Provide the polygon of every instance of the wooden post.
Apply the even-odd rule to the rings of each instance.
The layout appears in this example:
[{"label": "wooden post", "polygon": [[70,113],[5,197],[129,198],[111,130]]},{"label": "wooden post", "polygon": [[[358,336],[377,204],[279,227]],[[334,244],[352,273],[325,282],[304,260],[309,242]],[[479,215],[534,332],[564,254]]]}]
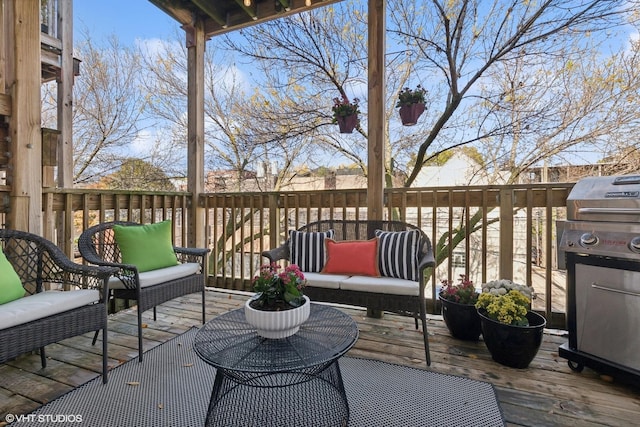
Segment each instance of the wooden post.
[{"label": "wooden post", "polygon": [[[41,128],[42,146],[42,184],[43,188],[55,187],[54,171],[54,167],[57,166],[57,153],[60,137],[60,132],[55,129]],[[52,236],[44,235],[50,240]]]},{"label": "wooden post", "polygon": [[[73,95],[74,73],[73,48],[73,0],[58,0],[58,36],[62,42],[61,69],[57,82],[57,125],[61,135],[58,147],[57,187],[62,188],[73,188],[73,131],[72,127],[73,117]],[[57,237],[57,243],[70,258],[72,254],[74,230],[64,230],[64,224],[74,223],[63,215],[73,215],[72,211],[58,213],[55,218],[52,216],[45,219],[49,221],[55,221],[58,231],[58,235],[44,236],[53,241]]]},{"label": "wooden post", "polygon": [[[386,0],[368,0],[369,15],[368,28],[368,128],[367,215],[368,220],[382,220],[384,208],[384,185],[385,111],[385,91],[386,77],[385,73],[386,7]],[[367,308],[367,317],[382,318],[382,311]]]},{"label": "wooden post", "polygon": [[205,236],[205,208],[198,206],[199,195],[204,192],[204,63],[205,41],[203,24],[201,20],[197,20],[193,26],[185,28],[188,53],[188,169],[187,186],[192,198],[192,202],[189,212],[189,228],[188,245],[196,247],[206,247]]},{"label": "wooden post", "polygon": [[505,188],[500,191],[500,239],[499,270],[499,279],[513,279],[513,252],[514,254],[513,235],[514,216],[513,213],[513,190],[510,188]]},{"label": "wooden post", "polygon": [[13,21],[15,40],[13,44],[14,72],[11,81],[6,82],[12,87],[12,113],[10,121],[12,184],[10,200],[11,209],[8,216],[9,228],[32,232],[40,235],[42,230],[41,122],[41,109],[40,88],[41,74],[40,51],[40,0],[13,0]]},{"label": "wooden post", "polygon": [[[280,209],[278,203],[279,197],[279,193],[270,193],[268,197],[269,209],[269,237],[270,241],[269,243],[271,248],[276,248],[281,245],[280,230]],[[261,265],[263,260],[261,258]],[[286,239],[289,236],[285,236]]]},{"label": "wooden post", "polygon": [[74,66],[73,57],[73,11],[72,0],[59,0],[59,36],[62,42],[61,73],[57,82],[57,103],[58,129],[61,134],[61,142],[58,151],[59,166],[58,171],[58,188],[73,188],[73,143],[72,139],[73,103]]},{"label": "wooden post", "polygon": [[385,14],[386,4],[385,0],[369,0],[368,6],[369,10],[368,35],[368,172],[367,205],[368,211],[367,216],[369,220],[383,220],[384,194],[384,170],[385,124],[385,41],[386,23]]},{"label": "wooden post", "polygon": [[0,0],[0,77],[0,115],[9,115],[10,105],[7,105],[7,101],[9,101],[9,97],[5,93],[6,84],[5,83],[6,76],[5,75],[5,71],[7,67],[6,58],[6,49],[8,41],[6,37],[9,27],[5,14],[5,0]]}]

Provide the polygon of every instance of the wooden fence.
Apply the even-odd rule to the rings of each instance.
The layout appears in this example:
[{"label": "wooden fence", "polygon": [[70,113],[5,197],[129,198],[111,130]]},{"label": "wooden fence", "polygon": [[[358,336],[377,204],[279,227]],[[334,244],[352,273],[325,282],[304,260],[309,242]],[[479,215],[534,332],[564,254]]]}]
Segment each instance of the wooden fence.
[{"label": "wooden fence", "polygon": [[[385,189],[385,219],[398,219],[418,225],[429,235],[435,247],[438,266],[430,272],[427,291],[429,311],[435,312],[439,309],[433,298],[443,279],[456,280],[462,273],[479,285],[492,279],[507,278],[534,286],[537,294],[533,307],[546,316],[551,327],[564,327],[565,297],[565,274],[559,267],[556,249],[558,226],[565,217],[566,198],[573,183],[470,187]],[[209,266],[209,286],[250,291],[250,280],[264,260],[259,253],[284,243],[287,231],[309,222],[321,219],[354,219],[367,217],[366,189],[296,192],[202,194],[196,204],[206,212],[205,230],[193,230],[204,234],[212,251]],[[186,219],[194,201],[188,193],[172,193],[58,189],[45,191],[43,203],[45,236],[54,241],[72,256],[76,255],[74,243],[81,231],[94,223],[117,219],[147,223],[167,219],[173,220],[175,245],[186,241],[190,231]]]}]

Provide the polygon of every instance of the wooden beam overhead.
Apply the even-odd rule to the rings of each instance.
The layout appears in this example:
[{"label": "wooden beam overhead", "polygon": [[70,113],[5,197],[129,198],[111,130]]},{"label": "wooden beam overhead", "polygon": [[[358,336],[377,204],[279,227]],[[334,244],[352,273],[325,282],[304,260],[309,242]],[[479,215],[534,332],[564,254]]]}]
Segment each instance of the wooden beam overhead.
[{"label": "wooden beam overhead", "polygon": [[285,11],[290,11],[291,7],[291,2],[290,4],[289,0],[279,0],[280,5],[281,4]]},{"label": "wooden beam overhead", "polygon": [[148,0],[153,4],[184,26],[193,26],[196,20],[200,20],[203,26],[206,39],[222,34],[274,19],[287,16],[336,3],[342,0],[326,0],[313,2],[306,0],[251,0],[249,6],[245,5],[245,0]]},{"label": "wooden beam overhead", "polygon": [[254,0],[235,0],[236,4],[254,20],[257,20],[257,16],[256,12],[257,4]]},{"label": "wooden beam overhead", "polygon": [[215,7],[213,3],[202,0],[192,0],[194,4],[200,8],[204,13],[218,23],[222,28],[226,28],[227,24],[226,23],[226,16],[221,15],[220,11]]}]

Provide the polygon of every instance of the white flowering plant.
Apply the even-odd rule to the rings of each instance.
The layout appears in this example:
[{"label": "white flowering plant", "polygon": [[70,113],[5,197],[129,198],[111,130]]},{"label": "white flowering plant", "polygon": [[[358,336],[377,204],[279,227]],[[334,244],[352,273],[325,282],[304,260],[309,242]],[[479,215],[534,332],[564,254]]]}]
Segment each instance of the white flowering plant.
[{"label": "white flowering plant", "polygon": [[534,288],[530,286],[522,285],[514,282],[508,279],[502,279],[498,280],[494,280],[486,283],[482,285],[482,293],[490,293],[496,295],[503,295],[507,294],[511,290],[515,290],[519,291],[525,295],[530,300],[535,299],[535,295]]},{"label": "white flowering plant", "polygon": [[502,279],[489,282],[483,285],[481,293],[476,304],[476,308],[484,313],[492,319],[505,324],[521,326],[528,326],[527,312],[530,308],[531,300],[536,297],[532,287],[518,284],[506,279]]}]

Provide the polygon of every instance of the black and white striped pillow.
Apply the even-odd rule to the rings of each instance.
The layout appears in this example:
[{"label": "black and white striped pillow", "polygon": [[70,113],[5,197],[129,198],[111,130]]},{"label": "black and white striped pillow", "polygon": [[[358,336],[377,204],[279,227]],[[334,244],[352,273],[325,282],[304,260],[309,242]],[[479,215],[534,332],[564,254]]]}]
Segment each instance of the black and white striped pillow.
[{"label": "black and white striped pillow", "polygon": [[378,249],[379,257],[379,271],[382,276],[392,277],[414,281],[418,281],[418,258],[420,247],[420,230],[413,230],[398,232],[390,232],[376,229],[375,234],[379,239]]},{"label": "black and white striped pillow", "polygon": [[326,252],[324,238],[334,239],[334,230],[331,229],[325,232],[304,232],[293,230],[289,230],[289,237],[290,263],[298,265],[303,272],[321,272],[326,262]]}]

